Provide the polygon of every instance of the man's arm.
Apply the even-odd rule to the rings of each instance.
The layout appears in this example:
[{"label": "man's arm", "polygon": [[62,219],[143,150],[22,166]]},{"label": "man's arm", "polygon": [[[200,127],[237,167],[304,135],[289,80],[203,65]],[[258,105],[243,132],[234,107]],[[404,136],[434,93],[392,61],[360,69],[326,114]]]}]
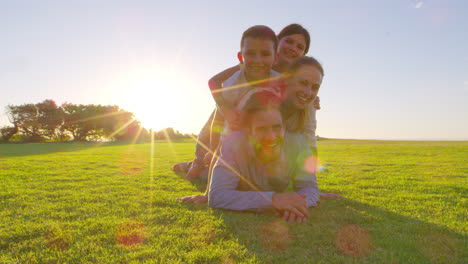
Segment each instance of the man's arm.
[{"label": "man's arm", "polygon": [[208,202],[211,207],[232,210],[241,211],[245,210],[252,211],[261,211],[267,209],[272,208],[272,200],[273,192],[241,191],[236,190],[241,177],[241,166],[247,166],[248,159],[247,156],[247,137],[245,132],[238,131],[232,133],[227,137],[224,140],[220,150],[220,154],[213,168],[211,181],[208,196]]},{"label": "man's arm", "polygon": [[241,191],[235,190],[240,179],[238,173],[228,168],[228,166],[222,165],[221,156],[214,168],[213,171],[208,199],[209,205],[214,208],[242,211],[246,210],[249,211],[261,211],[272,208],[272,199],[274,192]]},{"label": "man's arm", "polygon": [[300,136],[295,139],[297,139],[296,143],[299,148],[296,163],[296,167],[294,170],[293,180],[294,190],[299,194],[307,195],[305,199],[308,207],[312,206],[316,206],[319,200],[320,194],[314,170],[316,161],[316,159],[313,155],[312,152],[305,142],[304,138]]},{"label": "man's arm", "polygon": [[300,181],[296,181],[294,184],[294,188],[298,194],[302,194],[306,195],[305,201],[306,201],[308,207],[315,206],[316,206],[320,196],[319,190],[315,178],[315,173],[314,175],[314,180],[312,181],[304,182]]},{"label": "man's arm", "polygon": [[242,211],[263,211],[267,209],[275,209],[281,211],[287,210],[304,219],[309,216],[305,196],[297,193],[283,193],[252,191],[238,191],[234,189],[236,187],[240,178],[238,173],[227,167],[216,165],[214,167],[208,199],[209,205],[214,208]]}]

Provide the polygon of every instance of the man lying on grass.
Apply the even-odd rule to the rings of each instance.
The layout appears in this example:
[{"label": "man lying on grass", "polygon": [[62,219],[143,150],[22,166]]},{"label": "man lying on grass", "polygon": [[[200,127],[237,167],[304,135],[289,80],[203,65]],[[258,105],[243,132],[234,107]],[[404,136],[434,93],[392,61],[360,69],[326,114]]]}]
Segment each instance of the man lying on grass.
[{"label": "man lying on grass", "polygon": [[[274,210],[280,214],[285,220],[293,222],[304,222],[309,216],[308,207],[316,205],[319,199],[319,193],[315,173],[305,168],[313,168],[313,164],[308,164],[314,161],[311,151],[304,136],[297,133],[285,132],[279,107],[280,99],[269,92],[264,91],[253,95],[247,102],[243,110],[245,125],[246,129],[233,132],[225,138],[221,147],[219,156],[213,168],[211,182],[209,187],[208,202],[211,207],[239,211],[261,211]],[[293,186],[295,192],[286,192],[290,181]]]}]

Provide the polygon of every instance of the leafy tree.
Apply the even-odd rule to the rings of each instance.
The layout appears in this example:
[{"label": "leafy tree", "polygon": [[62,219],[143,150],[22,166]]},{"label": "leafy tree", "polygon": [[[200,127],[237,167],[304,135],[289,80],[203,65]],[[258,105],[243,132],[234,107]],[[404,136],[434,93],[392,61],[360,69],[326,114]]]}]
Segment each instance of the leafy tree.
[{"label": "leafy tree", "polygon": [[25,141],[38,142],[44,140],[40,132],[41,127],[40,123],[38,119],[38,111],[37,107],[33,104],[24,104],[19,106],[7,105],[7,113],[11,123],[18,128],[18,130],[22,135]]},{"label": "leafy tree", "polygon": [[99,112],[99,107],[95,105],[77,105],[69,103],[63,103],[62,107],[64,114],[64,120],[63,129],[71,133],[75,141],[85,141],[89,139],[98,139],[103,138],[105,134],[104,130],[97,120],[102,117],[102,113]]},{"label": "leafy tree", "polygon": [[[56,140],[63,141],[72,139],[78,141],[109,139],[119,141],[142,141],[149,140],[149,134],[147,130],[141,127],[140,121],[138,121],[133,113],[126,111],[114,105],[108,106],[89,104],[89,105],[66,103],[59,106],[52,99],[48,99],[36,104],[10,105],[7,108],[8,117],[13,126],[2,128],[0,132],[0,140],[8,140],[15,134],[26,141],[33,141]],[[168,132],[171,138],[177,138],[179,133],[169,128]]]},{"label": "leafy tree", "polygon": [[64,122],[64,113],[62,108],[57,106],[56,102],[49,99],[37,104],[36,103],[36,107],[38,112],[38,122],[40,123],[41,131],[41,135],[51,140],[61,139],[65,136],[60,133],[60,128]]},{"label": "leafy tree", "polygon": [[16,126],[5,126],[1,128],[0,129],[0,141],[9,141],[13,136],[14,135],[18,132],[18,127]]},{"label": "leafy tree", "polygon": [[173,140],[182,139],[186,138],[190,138],[192,137],[188,134],[183,134],[178,131],[173,129],[174,128],[166,128],[154,133],[154,137],[155,139],[164,140],[168,140],[166,139]]}]

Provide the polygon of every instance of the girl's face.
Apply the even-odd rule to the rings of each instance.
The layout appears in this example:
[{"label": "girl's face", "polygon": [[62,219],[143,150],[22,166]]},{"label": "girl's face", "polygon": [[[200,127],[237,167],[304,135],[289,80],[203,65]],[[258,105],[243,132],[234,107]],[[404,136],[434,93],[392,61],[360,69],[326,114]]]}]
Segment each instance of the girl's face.
[{"label": "girl's face", "polygon": [[291,76],[287,80],[287,96],[285,102],[289,107],[293,107],[296,109],[305,109],[310,102],[317,96],[322,80],[322,75],[319,70],[315,66],[309,65],[301,65],[298,70],[297,73]]},{"label": "girl's face", "polygon": [[280,63],[290,64],[296,59],[305,55],[304,53],[306,45],[305,37],[301,34],[291,34],[293,35],[288,35],[279,40],[278,47],[278,59]]}]

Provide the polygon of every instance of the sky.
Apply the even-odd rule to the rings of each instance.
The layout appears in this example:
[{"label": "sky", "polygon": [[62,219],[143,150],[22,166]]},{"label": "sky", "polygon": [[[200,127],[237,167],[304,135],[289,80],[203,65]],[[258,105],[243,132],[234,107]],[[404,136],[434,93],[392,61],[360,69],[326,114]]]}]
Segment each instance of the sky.
[{"label": "sky", "polygon": [[10,104],[38,103],[46,99],[52,99],[59,103],[118,105],[125,110],[133,112],[145,127],[157,129],[171,127],[185,133],[198,133],[214,108],[214,103],[207,85],[209,78],[226,68],[237,64],[237,53],[242,32],[253,25],[267,25],[277,33],[288,24],[299,23],[310,31],[311,45],[308,55],[317,58],[324,66],[325,76],[319,93],[322,109],[317,112],[318,135],[333,138],[431,140],[468,140],[468,1],[409,1],[405,0],[385,1],[336,1],[256,1],[252,0],[224,1],[88,1],[28,1],[2,1],[0,12],[0,126],[9,124],[5,109]]}]

